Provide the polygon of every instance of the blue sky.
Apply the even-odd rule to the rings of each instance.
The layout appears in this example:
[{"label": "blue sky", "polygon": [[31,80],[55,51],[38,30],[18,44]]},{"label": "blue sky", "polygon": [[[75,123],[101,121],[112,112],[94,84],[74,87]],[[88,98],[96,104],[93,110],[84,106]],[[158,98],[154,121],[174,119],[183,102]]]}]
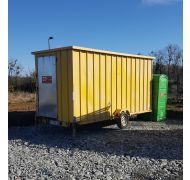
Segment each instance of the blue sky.
[{"label": "blue sky", "polygon": [[163,48],[169,43],[178,44],[182,49],[183,43],[183,17],[182,0],[98,0],[82,0],[78,1],[58,0],[34,0],[30,1],[22,0],[9,0],[9,55],[8,53],[9,59],[18,59],[22,65],[25,71],[34,69],[34,58],[31,54],[32,51],[46,49],[48,48],[47,40],[49,36],[53,36],[55,38],[51,42],[51,47],[53,48],[74,45],[85,47],[137,54],[137,53],[148,54],[153,50],[158,50]]}]

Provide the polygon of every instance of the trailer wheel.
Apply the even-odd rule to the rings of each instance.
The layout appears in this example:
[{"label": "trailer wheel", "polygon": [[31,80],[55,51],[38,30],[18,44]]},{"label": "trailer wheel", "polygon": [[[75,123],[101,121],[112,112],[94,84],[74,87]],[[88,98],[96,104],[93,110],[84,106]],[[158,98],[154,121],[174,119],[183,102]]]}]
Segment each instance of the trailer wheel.
[{"label": "trailer wheel", "polygon": [[129,120],[129,115],[127,113],[123,112],[120,114],[120,118],[118,119],[117,126],[121,129],[123,129],[127,127]]}]

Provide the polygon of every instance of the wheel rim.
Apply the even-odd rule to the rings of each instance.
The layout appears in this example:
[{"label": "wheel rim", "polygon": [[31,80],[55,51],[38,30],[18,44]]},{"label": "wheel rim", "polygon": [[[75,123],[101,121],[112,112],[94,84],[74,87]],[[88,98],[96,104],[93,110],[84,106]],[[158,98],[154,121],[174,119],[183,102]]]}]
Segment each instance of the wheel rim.
[{"label": "wheel rim", "polygon": [[126,117],[125,116],[121,116],[121,122],[122,126],[125,126],[127,124],[126,121]]}]

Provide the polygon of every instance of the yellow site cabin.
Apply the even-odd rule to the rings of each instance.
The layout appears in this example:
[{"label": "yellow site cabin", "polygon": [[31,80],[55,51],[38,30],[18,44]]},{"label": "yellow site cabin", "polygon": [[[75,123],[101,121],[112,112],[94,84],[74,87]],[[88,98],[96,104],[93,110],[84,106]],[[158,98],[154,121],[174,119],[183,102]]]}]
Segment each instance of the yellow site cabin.
[{"label": "yellow site cabin", "polygon": [[85,48],[74,46],[70,46],[68,47],[58,48],[54,49],[32,52],[35,56],[37,79],[37,103],[36,118],[51,123],[49,124],[60,125],[68,128],[72,123],[81,124],[87,124],[107,120],[112,120],[116,122],[121,129],[127,126],[128,118],[132,115],[149,112],[152,112],[151,101],[152,97],[151,84],[153,73],[152,69],[153,65],[152,61],[155,57],[128,54]]}]

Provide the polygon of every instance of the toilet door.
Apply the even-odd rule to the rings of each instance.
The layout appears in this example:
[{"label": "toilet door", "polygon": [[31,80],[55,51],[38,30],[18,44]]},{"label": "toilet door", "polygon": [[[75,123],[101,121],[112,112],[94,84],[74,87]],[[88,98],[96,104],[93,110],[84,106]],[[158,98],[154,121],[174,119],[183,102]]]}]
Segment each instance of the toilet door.
[{"label": "toilet door", "polygon": [[38,112],[38,116],[40,116],[52,118],[57,118],[57,88],[56,69],[56,57],[54,56],[43,56],[45,57],[40,57],[37,59],[38,71],[38,99],[39,106]]}]

